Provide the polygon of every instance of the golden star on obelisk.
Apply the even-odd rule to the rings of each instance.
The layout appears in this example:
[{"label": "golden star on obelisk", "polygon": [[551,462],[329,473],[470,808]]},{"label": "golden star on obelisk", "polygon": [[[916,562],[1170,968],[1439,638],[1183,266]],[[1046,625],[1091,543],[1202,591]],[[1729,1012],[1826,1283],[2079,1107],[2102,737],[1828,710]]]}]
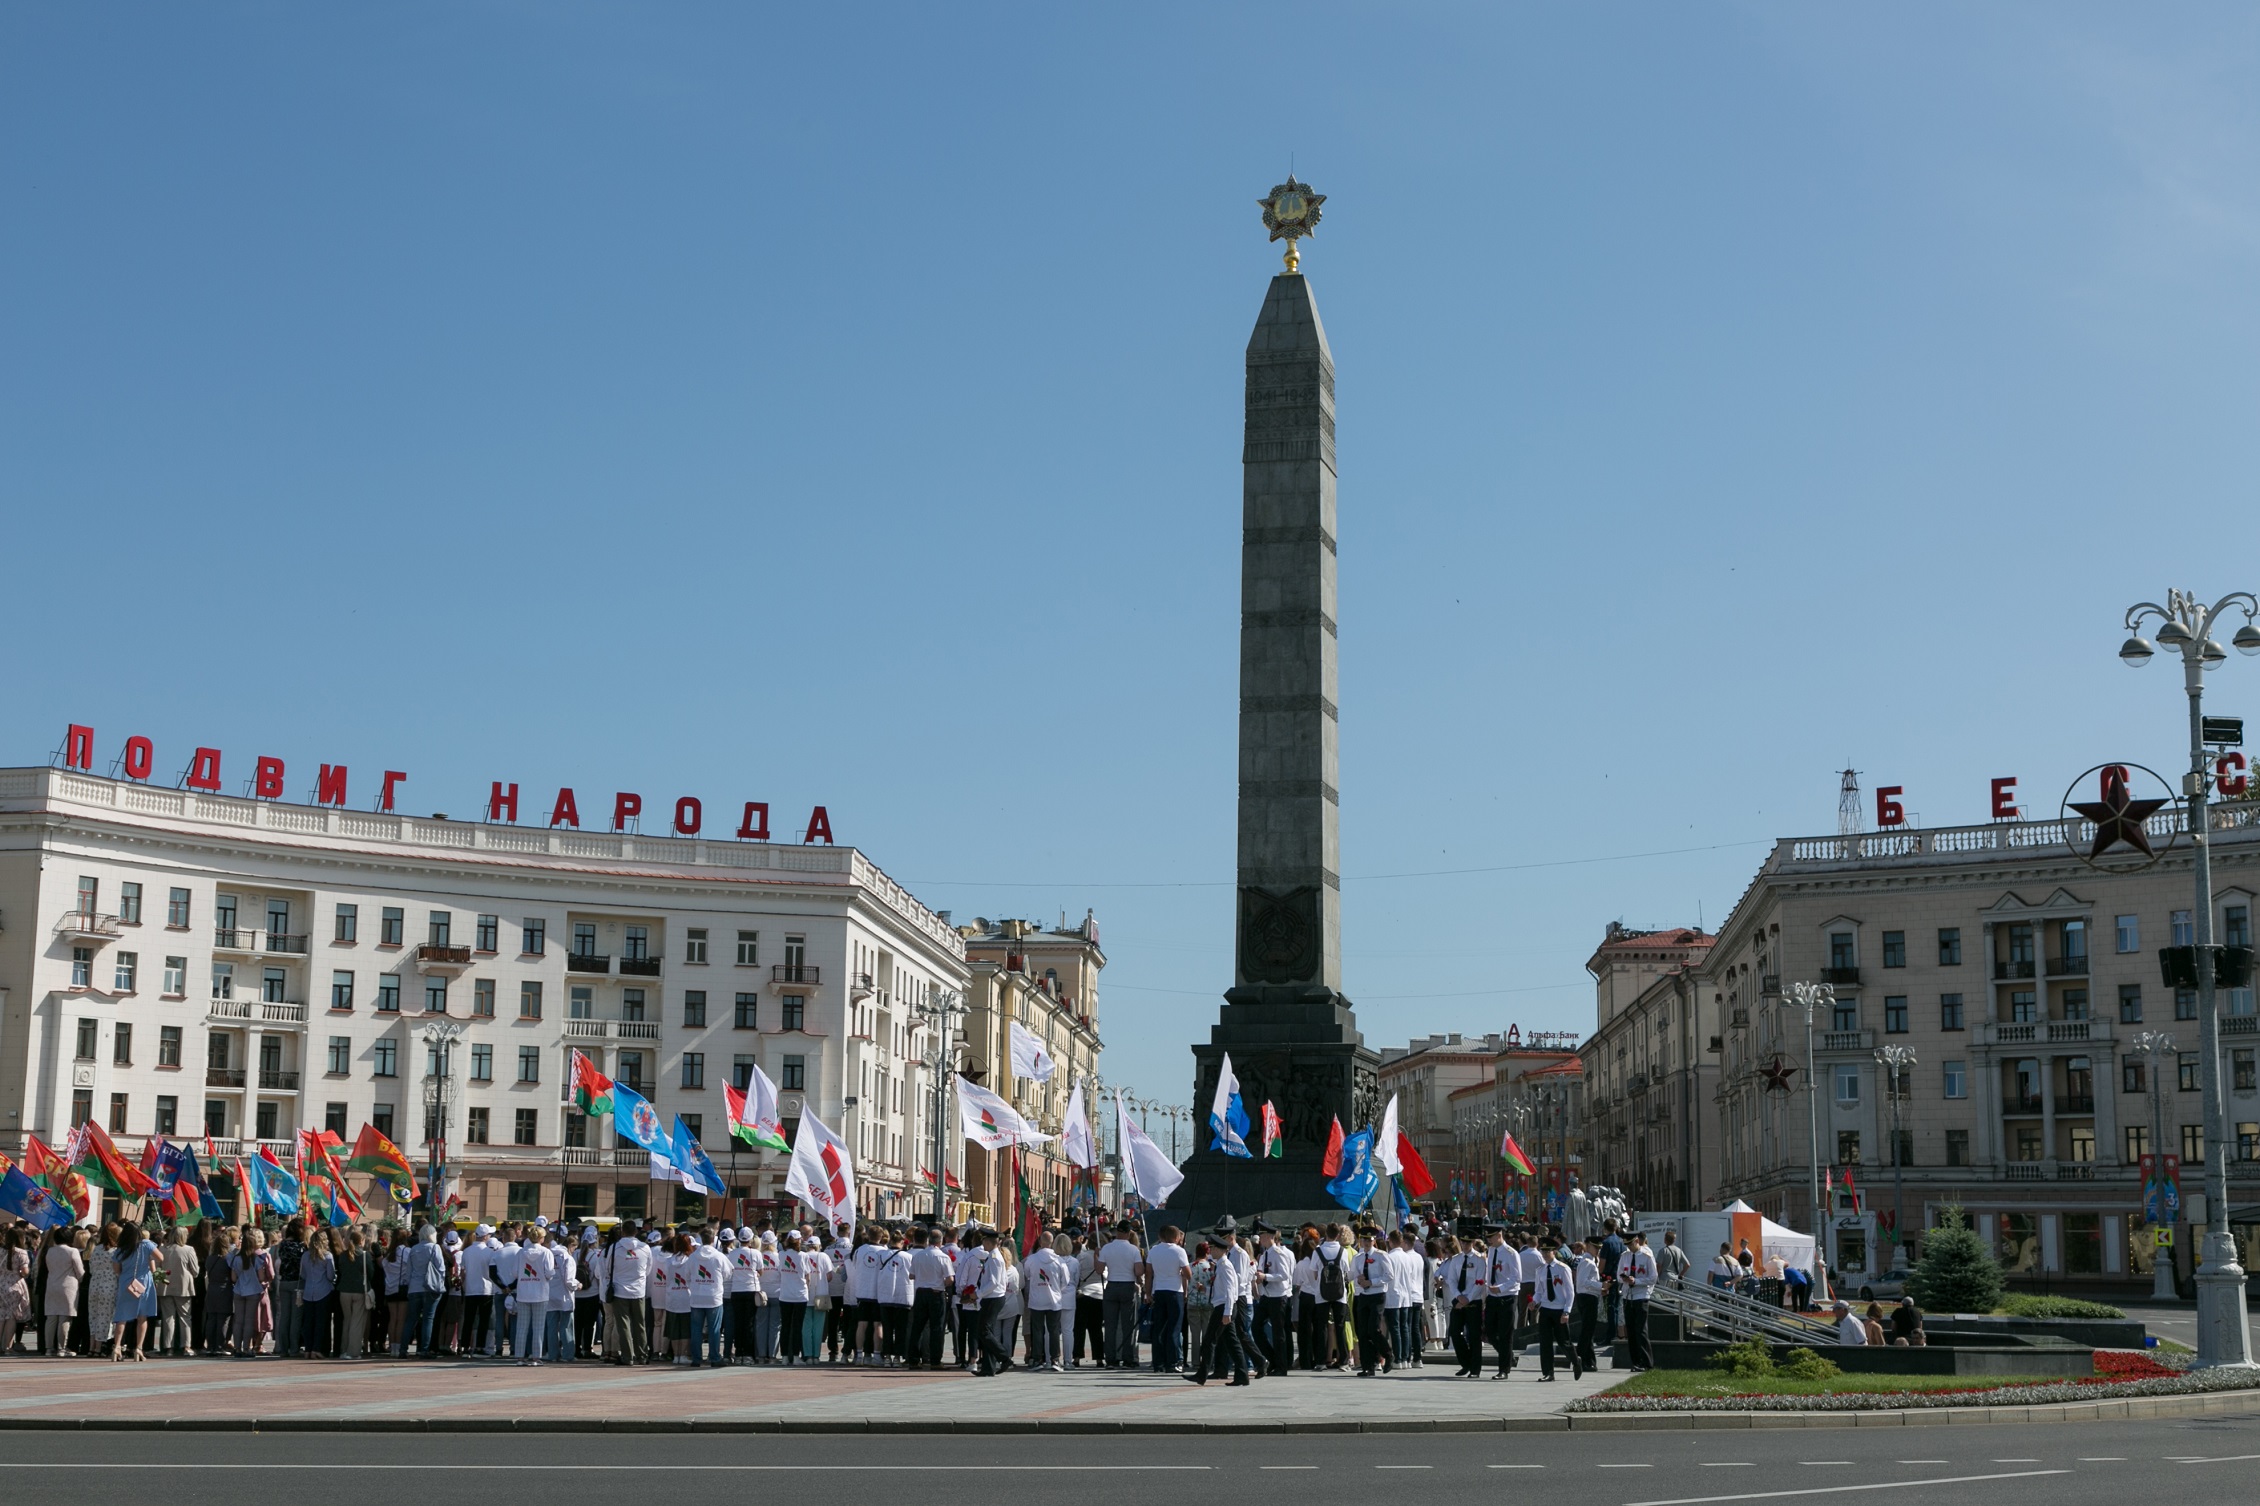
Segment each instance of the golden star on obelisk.
[{"label": "golden star on obelisk", "polygon": [[1299,183],[1291,174],[1285,183],[1275,186],[1268,196],[1258,201],[1263,211],[1263,222],[1273,241],[1287,239],[1288,245],[1284,260],[1289,275],[1299,272],[1299,255],[1295,243],[1297,238],[1312,234],[1321,217],[1321,208],[1327,197],[1312,191],[1307,184]]}]

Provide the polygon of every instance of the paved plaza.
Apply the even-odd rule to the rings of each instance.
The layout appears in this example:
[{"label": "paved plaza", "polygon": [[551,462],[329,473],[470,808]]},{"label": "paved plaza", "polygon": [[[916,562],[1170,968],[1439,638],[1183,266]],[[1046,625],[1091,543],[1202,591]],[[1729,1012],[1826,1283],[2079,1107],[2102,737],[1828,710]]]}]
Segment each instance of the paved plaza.
[{"label": "paved plaza", "polygon": [[1365,1380],[1349,1374],[1297,1374],[1234,1388],[1142,1373],[1087,1369],[1039,1375],[1017,1371],[985,1381],[957,1371],[908,1373],[825,1366],[804,1369],[647,1367],[626,1371],[599,1364],[521,1368],[506,1362],[364,1362],[193,1359],[125,1365],[75,1360],[0,1363],[0,1417],[60,1424],[254,1419],[286,1426],[546,1420],[554,1425],[781,1424],[951,1429],[993,1424],[1140,1425],[1311,1423],[1474,1426],[1546,1416],[1622,1377],[1607,1371],[1544,1384],[1533,1367],[1519,1368],[1508,1381],[1454,1379],[1447,1364]]}]

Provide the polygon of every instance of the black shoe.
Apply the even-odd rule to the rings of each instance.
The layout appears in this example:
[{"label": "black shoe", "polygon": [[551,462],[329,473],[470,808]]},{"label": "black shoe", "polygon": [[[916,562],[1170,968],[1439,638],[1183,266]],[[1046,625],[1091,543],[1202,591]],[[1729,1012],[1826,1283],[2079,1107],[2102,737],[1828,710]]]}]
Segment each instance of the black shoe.
[{"label": "black shoe", "polygon": [[1207,1378],[1205,1374],[1193,1374],[1185,1377],[1196,1385],[1205,1386],[1207,1382]]}]

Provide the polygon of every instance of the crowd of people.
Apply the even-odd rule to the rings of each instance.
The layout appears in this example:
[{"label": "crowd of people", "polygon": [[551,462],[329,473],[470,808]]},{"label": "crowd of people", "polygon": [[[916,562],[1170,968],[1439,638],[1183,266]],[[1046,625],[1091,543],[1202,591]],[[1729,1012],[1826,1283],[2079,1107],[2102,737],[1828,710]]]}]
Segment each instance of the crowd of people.
[{"label": "crowd of people", "polygon": [[1542,1379],[1553,1379],[1558,1351],[1575,1377],[1599,1365],[1597,1346],[1624,1332],[1635,1370],[1650,1365],[1646,1309],[1658,1281],[1685,1279],[1688,1259],[1670,1238],[1655,1252],[1641,1234],[1568,1242],[1547,1231],[1491,1224],[1478,1233],[1336,1224],[1285,1230],[1227,1219],[1194,1237],[1165,1225],[1149,1240],[1136,1219],[1073,1218],[1035,1238],[1024,1254],[997,1228],[863,1225],[850,1233],[801,1224],[483,1223],[337,1228],[203,1224],[152,1233],[129,1221],[35,1234],[24,1224],[0,1232],[0,1353],[138,1361],[152,1357],[487,1358],[528,1366],[563,1363],[786,1366],[822,1363],[914,1370],[958,1366],[980,1375],[1092,1365],[1243,1384],[1300,1370],[1380,1376],[1448,1349],[1462,1378],[1507,1377],[1526,1343],[1536,1342]]}]

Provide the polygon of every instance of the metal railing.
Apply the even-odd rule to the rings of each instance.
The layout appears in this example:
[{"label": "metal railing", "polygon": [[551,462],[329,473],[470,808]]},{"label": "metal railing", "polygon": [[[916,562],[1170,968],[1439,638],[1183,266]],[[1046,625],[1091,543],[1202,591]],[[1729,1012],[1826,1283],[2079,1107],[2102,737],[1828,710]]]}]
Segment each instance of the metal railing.
[{"label": "metal railing", "polygon": [[772,981],[776,983],[795,983],[818,984],[820,980],[820,968],[818,964],[790,963],[773,965]]},{"label": "metal railing", "polygon": [[55,935],[62,936],[116,938],[122,934],[122,924],[119,917],[78,910],[64,912],[54,927]]},{"label": "metal railing", "polygon": [[658,956],[633,957],[623,956],[618,960],[618,973],[623,976],[659,977],[662,972],[662,962]]},{"label": "metal railing", "polygon": [[577,953],[568,953],[566,959],[567,972],[593,974],[609,974],[611,960],[609,954]]},{"label": "metal railing", "polygon": [[1763,1302],[1728,1289],[1716,1288],[1691,1280],[1684,1283],[1658,1283],[1652,1300],[1681,1317],[1683,1329],[1706,1328],[1733,1340],[1760,1335],[1782,1343],[1807,1346],[1834,1345],[1837,1339],[1834,1323]]},{"label": "metal railing", "polygon": [[306,954],[309,950],[309,936],[305,934],[291,934],[268,931],[266,935],[265,950],[271,953],[284,954]]},{"label": "metal railing", "polygon": [[2053,957],[2049,960],[2048,971],[2050,976],[2086,975],[2089,970],[2089,960],[2086,955],[2079,956]]}]

